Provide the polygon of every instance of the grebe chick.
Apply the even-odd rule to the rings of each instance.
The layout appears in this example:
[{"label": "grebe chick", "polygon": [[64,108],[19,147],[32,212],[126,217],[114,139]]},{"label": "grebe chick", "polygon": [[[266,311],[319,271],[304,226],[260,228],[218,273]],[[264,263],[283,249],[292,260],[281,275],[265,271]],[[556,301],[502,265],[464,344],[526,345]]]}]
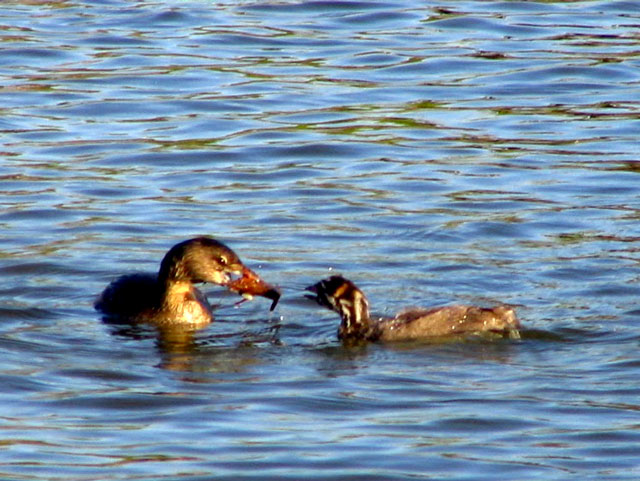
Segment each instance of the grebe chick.
[{"label": "grebe chick", "polygon": [[513,309],[506,306],[500,306],[492,308],[483,308],[465,305],[456,305],[423,309],[412,309],[400,312],[394,318],[370,319],[369,306],[366,296],[354,283],[341,276],[333,276],[306,288],[315,295],[309,297],[325,307],[338,313],[342,319],[338,332],[339,340],[404,341],[437,337],[485,332],[502,333],[516,339],[520,337],[518,330],[520,326]]},{"label": "grebe chick", "polygon": [[184,324],[194,327],[203,326],[211,322],[213,317],[211,308],[205,295],[193,285],[206,282],[226,286],[231,282],[230,274],[241,274],[244,267],[238,256],[223,243],[208,237],[197,237],[177,244],[170,249],[162,260],[158,274],[132,274],[123,276],[115,280],[104,290],[95,303],[95,308],[109,317],[141,322]]}]

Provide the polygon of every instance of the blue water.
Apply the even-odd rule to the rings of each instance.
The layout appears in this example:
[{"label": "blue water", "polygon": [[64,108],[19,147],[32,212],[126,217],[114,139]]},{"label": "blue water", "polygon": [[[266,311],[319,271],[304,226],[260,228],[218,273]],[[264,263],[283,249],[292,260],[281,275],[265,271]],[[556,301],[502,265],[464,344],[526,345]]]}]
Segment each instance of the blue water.
[{"label": "blue water", "polygon": [[[635,480],[640,478],[639,299],[640,139],[640,9],[635,2],[385,2],[351,1],[269,2],[13,1],[0,5],[0,479],[37,481],[267,479],[414,480]],[[245,263],[284,292],[273,314],[264,298],[234,307],[237,298],[214,286],[205,289],[217,309],[215,323],[197,332],[105,324],[91,306],[95,297],[115,276],[131,271],[155,271],[164,253],[175,243],[202,233],[229,243]],[[338,316],[305,300],[302,288],[336,271],[352,279],[366,291],[375,312],[388,315],[407,306],[430,306],[456,302],[515,305],[525,328],[521,339],[343,346],[336,338]]]}]

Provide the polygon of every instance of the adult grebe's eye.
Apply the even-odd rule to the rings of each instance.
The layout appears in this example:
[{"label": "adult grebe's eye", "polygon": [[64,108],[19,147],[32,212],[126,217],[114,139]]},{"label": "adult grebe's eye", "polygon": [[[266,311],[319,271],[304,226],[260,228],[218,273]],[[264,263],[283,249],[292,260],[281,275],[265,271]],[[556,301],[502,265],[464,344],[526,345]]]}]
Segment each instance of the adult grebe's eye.
[{"label": "adult grebe's eye", "polygon": [[220,256],[219,259],[219,263],[224,266],[226,266],[228,262],[226,257],[222,256]]}]

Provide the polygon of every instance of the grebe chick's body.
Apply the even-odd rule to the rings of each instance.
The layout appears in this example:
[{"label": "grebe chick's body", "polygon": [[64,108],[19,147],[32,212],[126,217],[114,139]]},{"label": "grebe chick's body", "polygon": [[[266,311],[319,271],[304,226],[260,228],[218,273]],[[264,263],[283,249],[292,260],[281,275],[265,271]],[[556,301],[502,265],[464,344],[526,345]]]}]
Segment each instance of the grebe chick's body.
[{"label": "grebe chick's body", "polygon": [[211,307],[204,294],[195,287],[194,283],[210,283],[226,286],[230,283],[232,274],[241,274],[245,268],[237,255],[226,245],[214,239],[206,237],[197,237],[177,244],[170,249],[162,260],[158,274],[132,274],[123,276],[115,280],[104,290],[95,303],[95,308],[109,317],[141,322],[183,324],[196,327],[208,324],[213,318]]},{"label": "grebe chick's body", "polygon": [[315,295],[309,297],[323,306],[338,313],[342,317],[337,336],[342,340],[402,341],[487,332],[500,333],[518,339],[520,325],[512,308],[505,306],[486,308],[464,305],[454,305],[441,307],[412,309],[400,312],[394,318],[370,319],[368,300],[363,292],[352,282],[341,276],[333,276],[306,288]]}]

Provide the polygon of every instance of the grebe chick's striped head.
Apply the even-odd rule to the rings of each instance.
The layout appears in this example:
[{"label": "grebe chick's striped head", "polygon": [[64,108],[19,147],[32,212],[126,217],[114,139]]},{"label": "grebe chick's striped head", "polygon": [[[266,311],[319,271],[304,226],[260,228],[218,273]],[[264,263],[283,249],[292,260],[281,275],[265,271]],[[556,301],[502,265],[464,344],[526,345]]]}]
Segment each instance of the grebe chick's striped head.
[{"label": "grebe chick's striped head", "polygon": [[336,312],[341,316],[345,329],[349,331],[367,328],[369,319],[369,305],[365,295],[353,282],[339,275],[335,275],[321,281],[311,286],[307,287],[307,290],[315,294],[315,296],[308,296],[316,301],[318,304]]}]

